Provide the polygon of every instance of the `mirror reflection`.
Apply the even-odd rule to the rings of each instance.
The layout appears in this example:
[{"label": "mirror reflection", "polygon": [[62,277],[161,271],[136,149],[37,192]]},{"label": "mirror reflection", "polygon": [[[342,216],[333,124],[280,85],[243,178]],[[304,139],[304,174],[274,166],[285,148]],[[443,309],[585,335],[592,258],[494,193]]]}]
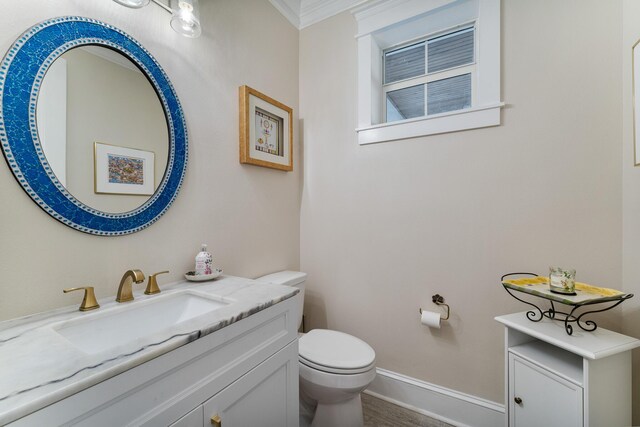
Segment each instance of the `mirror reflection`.
[{"label": "mirror reflection", "polygon": [[50,66],[43,80],[37,101],[36,116],[39,138],[46,157],[57,178],[76,199],[93,208],[107,213],[123,213],[134,209],[145,203],[161,182],[166,168],[169,149],[169,135],[163,107],[150,82],[131,60],[118,52],[101,46],[85,45],[66,52]]}]

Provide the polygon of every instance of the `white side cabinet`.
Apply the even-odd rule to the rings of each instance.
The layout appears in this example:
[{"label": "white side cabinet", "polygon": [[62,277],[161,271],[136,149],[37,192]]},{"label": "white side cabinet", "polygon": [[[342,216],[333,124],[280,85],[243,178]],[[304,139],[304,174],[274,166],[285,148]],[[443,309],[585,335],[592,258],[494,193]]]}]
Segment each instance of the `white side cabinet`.
[{"label": "white side cabinet", "polygon": [[631,350],[640,346],[640,340],[600,328],[588,333],[576,327],[572,336],[565,332],[564,323],[545,318],[539,322],[529,321],[524,312],[496,317],[497,321],[505,325],[505,348],[507,425],[512,427],[545,426],[577,427],[582,426],[631,426],[631,395],[632,391],[631,360]]}]

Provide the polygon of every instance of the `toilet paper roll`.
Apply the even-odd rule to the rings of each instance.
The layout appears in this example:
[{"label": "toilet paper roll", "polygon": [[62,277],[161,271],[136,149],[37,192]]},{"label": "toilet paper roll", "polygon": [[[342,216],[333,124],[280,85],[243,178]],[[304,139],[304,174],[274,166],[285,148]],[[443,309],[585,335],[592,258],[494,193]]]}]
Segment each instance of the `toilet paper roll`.
[{"label": "toilet paper roll", "polygon": [[440,329],[441,325],[441,317],[440,313],[430,311],[422,310],[421,313],[421,323],[431,328],[435,328]]}]

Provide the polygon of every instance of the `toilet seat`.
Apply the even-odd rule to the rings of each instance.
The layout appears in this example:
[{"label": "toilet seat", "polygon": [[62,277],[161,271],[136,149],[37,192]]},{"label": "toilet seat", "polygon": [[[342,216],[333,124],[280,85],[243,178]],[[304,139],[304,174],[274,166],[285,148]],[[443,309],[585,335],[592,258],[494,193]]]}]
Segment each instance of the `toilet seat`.
[{"label": "toilet seat", "polygon": [[363,373],[368,371],[375,367],[375,361],[368,366],[356,369],[341,369],[322,365],[314,363],[302,357],[299,357],[299,362],[304,365],[310,368],[323,372],[335,374],[346,375]]},{"label": "toilet seat", "polygon": [[375,364],[375,352],[367,343],[355,337],[342,332],[320,329],[315,329],[299,338],[299,359],[300,363],[317,370],[330,373],[343,375],[364,373],[372,369]]}]

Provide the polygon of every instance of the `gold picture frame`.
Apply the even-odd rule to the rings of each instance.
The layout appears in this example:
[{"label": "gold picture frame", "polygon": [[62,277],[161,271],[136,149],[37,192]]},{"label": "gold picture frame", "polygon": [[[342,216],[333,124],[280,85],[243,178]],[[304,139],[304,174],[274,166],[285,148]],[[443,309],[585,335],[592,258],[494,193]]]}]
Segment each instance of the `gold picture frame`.
[{"label": "gold picture frame", "polygon": [[249,164],[286,171],[293,171],[293,110],[289,107],[258,91],[243,84],[239,89],[239,106],[240,116],[239,121],[240,163]]}]

